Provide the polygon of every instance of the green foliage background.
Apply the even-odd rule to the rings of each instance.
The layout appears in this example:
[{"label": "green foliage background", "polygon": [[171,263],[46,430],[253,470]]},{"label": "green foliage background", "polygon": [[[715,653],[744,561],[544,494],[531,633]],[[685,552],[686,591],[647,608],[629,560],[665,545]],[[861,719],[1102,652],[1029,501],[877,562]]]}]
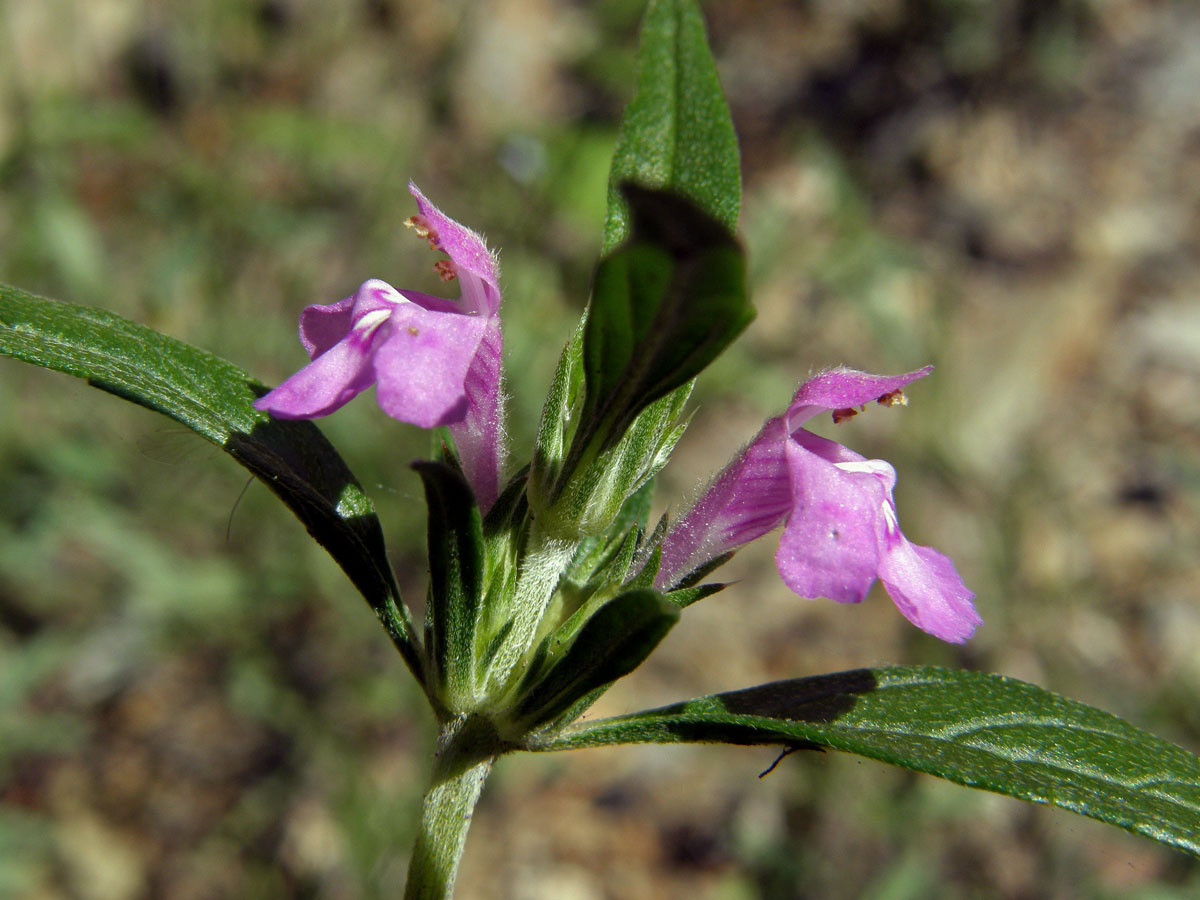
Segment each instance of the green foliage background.
[{"label": "green foliage background", "polygon": [[[961,665],[1004,672],[1098,705],[1194,750],[1200,746],[1200,608],[1193,573],[1200,542],[1198,230],[1196,9],[1135,2],[719,3],[704,6],[747,167],[742,221],[759,319],[696,388],[699,412],[660,484],[659,503],[677,502],[735,450],[813,368],[842,363],[890,373],[937,363],[904,410],[875,410],[837,428],[837,438],[897,465],[900,514],[910,538],[948,551],[977,593],[986,624],[964,649],[946,647],[908,627],[880,592],[858,608],[792,598],[774,574],[769,540],[729,564],[739,584],[691,609],[645,669],[607,694],[595,713],[615,713],[779,678],[888,662]],[[437,294],[430,252],[404,228],[410,176],[449,214],[484,232],[502,250],[511,437],[525,456],[554,362],[582,307],[603,224],[607,168],[620,109],[630,94],[638,2],[215,1],[177,5],[58,2],[0,5],[0,279],[38,293],[106,307],[221,355],[270,382],[304,361],[293,327],[302,305],[342,298],[368,276]],[[268,493],[222,455],[182,429],[68,378],[0,360],[0,897],[387,897],[399,892],[431,738],[431,721],[399,658],[340,572]],[[759,749],[635,747],[506,760],[489,786],[469,838],[460,887],[464,897],[1029,897],[1194,897],[1200,872],[1189,858],[1082,819],[832,755],[794,754],[760,783],[772,755]],[[407,462],[426,453],[426,435],[385,419],[367,396],[335,415],[324,428],[376,500],[407,601],[419,606],[424,588],[422,489]]]}]

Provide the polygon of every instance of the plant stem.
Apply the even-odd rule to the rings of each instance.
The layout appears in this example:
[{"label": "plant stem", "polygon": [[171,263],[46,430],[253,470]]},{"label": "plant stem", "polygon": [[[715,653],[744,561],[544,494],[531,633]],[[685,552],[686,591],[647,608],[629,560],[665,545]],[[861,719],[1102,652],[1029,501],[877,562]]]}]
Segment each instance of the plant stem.
[{"label": "plant stem", "polygon": [[484,783],[491,769],[498,750],[494,733],[489,726],[472,717],[463,717],[452,721],[443,726],[434,760],[431,782],[423,801],[420,825],[410,863],[405,896],[406,900],[450,900],[459,863],[464,849],[467,832]]}]

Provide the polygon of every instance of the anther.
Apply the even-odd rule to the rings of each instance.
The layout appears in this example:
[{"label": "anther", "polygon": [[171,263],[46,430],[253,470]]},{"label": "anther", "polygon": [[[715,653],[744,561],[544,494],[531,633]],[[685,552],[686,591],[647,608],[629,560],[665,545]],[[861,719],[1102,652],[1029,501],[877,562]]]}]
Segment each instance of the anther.
[{"label": "anther", "polygon": [[832,415],[834,424],[838,424],[855,416],[858,414],[858,410],[851,408],[841,408],[832,410]]},{"label": "anther", "polygon": [[421,214],[410,216],[405,222],[406,227],[412,228],[419,237],[427,239],[430,249],[435,250],[441,250],[441,245],[438,234],[429,221]]},{"label": "anther", "polygon": [[897,389],[878,397],[876,402],[881,405],[888,406],[908,406],[908,399],[902,389]]}]

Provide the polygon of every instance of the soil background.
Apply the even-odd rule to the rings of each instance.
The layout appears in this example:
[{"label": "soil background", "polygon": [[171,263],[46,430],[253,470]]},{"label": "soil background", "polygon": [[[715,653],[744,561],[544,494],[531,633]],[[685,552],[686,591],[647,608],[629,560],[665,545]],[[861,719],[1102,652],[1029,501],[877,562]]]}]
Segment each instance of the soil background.
[{"label": "soil background", "polygon": [[[774,573],[772,537],[742,551],[723,572],[738,583],[691,609],[649,663],[606,695],[593,714],[617,713],[776,679],[885,663],[950,665],[1007,673],[1107,709],[1195,751],[1200,738],[1200,5],[1142,0],[887,0],[787,2],[716,0],[703,6],[744,155],[743,220],[758,319],[697,386],[695,419],[659,484],[659,508],[678,510],[810,373],[837,363],[882,373],[937,365],[901,409],[876,409],[822,432],[897,467],[899,516],[910,539],[948,552],[976,594],[985,625],[961,648],[916,632],[878,589],[859,607],[794,598]],[[409,177],[450,215],[485,233],[502,255],[510,433],[516,459],[526,456],[554,362],[585,302],[600,235],[608,160],[631,84],[640,2],[208,0],[194,3],[0,0],[0,280],[49,296],[102,306],[215,352],[273,384],[305,361],[293,327],[303,305],[336,301],[370,276],[433,294],[442,291],[426,247],[407,231]],[[432,720],[396,654],[346,580],[267,491],[199,438],[65,376],[0,362],[0,896],[36,900],[398,897],[432,741]],[[460,879],[461,898],[810,900],[938,898],[1191,898],[1200,893],[1200,867],[1188,857],[1092,821],[833,754],[793,753],[766,778],[770,748],[617,748],[501,761],[475,818]],[[425,592],[421,490],[407,463],[427,453],[427,435],[386,419],[367,394],[321,424],[376,500],[407,601],[419,609]]]}]

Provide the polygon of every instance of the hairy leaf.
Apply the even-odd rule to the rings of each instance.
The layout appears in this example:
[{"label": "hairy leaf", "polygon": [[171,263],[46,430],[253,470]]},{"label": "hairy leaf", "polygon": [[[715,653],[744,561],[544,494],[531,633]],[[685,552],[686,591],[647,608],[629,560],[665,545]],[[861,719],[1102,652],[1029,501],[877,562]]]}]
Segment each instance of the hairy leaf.
[{"label": "hairy leaf", "polygon": [[569,620],[560,631],[552,634],[530,674],[543,673],[532,683],[524,687],[511,715],[519,730],[554,719],[582,698],[630,672],[642,663],[679,619],[679,608],[652,589],[639,589],[624,593],[604,603],[579,626]]},{"label": "hairy leaf", "polygon": [[715,359],[748,325],[754,314],[746,292],[744,253],[728,229],[688,199],[669,193],[628,185],[623,186],[635,217],[631,238],[599,263],[583,337],[582,359],[586,386],[579,427],[568,463],[579,458],[594,439],[597,453],[615,443],[649,404],[688,383]]},{"label": "hairy leaf", "polygon": [[429,513],[428,528],[428,546],[430,569],[430,589],[426,618],[430,638],[428,649],[434,675],[444,689],[450,708],[459,711],[470,708],[474,699],[476,650],[475,644],[484,593],[485,566],[482,516],[470,485],[459,471],[443,463],[417,462],[412,465],[423,480]]},{"label": "hairy leaf", "polygon": [[314,538],[331,554],[370,604],[414,673],[422,677],[419,643],[386,556],[382,530],[371,503],[340,456],[312,422],[277,420],[251,406],[267,389],[227,361],[107,311],[42,298],[11,287],[0,285],[0,354],[86,379],[89,384],[173,418],[218,445],[269,487],[293,511]]},{"label": "hairy leaf", "polygon": [[707,41],[703,19],[695,0],[651,0],[642,24],[635,95],[625,111],[610,174],[608,204],[602,252],[608,253],[628,237],[632,223],[619,187],[626,182],[667,189],[688,197],[732,231],[736,227],[740,202],[740,162],[736,135]]},{"label": "hairy leaf", "polygon": [[1107,713],[1024,682],[997,675],[929,667],[883,667],[777,682],[615,718],[579,723],[528,747],[535,750],[556,750],[619,743],[715,742],[829,747],[945,778],[957,783],[1056,806],[1100,820],[1200,856],[1200,757]]}]

